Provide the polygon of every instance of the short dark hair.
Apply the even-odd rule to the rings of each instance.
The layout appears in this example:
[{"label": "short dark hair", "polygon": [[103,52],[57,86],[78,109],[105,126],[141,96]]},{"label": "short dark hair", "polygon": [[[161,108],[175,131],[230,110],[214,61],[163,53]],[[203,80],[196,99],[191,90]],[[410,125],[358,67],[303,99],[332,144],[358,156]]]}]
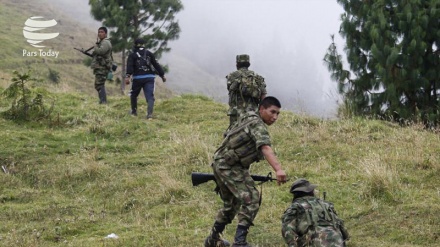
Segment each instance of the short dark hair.
[{"label": "short dark hair", "polygon": [[272,96],[267,96],[260,102],[260,106],[264,107],[265,109],[268,108],[273,105],[279,108],[281,108],[281,104],[279,100],[276,98]]},{"label": "short dark hair", "polygon": [[294,197],[292,198],[295,199],[307,196],[314,196],[314,191],[308,192],[297,191],[293,193],[292,193]]},{"label": "short dark hair", "polygon": [[106,34],[108,33],[108,29],[107,28],[103,26],[103,27],[98,28],[98,32],[99,30],[103,30]]},{"label": "short dark hair", "polygon": [[250,67],[250,63],[248,62],[237,62],[236,64],[237,69],[243,68],[247,68]]},{"label": "short dark hair", "polygon": [[134,41],[135,47],[139,47],[144,45],[145,43],[145,42],[142,38],[139,38],[135,39],[135,43]]}]

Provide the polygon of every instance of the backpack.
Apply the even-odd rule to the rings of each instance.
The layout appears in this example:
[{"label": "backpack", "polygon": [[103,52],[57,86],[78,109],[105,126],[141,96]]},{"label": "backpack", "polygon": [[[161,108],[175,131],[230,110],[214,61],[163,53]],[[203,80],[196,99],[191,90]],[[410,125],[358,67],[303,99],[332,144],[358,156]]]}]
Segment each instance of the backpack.
[{"label": "backpack", "polygon": [[249,70],[241,70],[241,69],[232,73],[227,76],[227,88],[229,92],[229,105],[231,108],[238,107],[242,108],[247,107],[250,102],[253,105],[257,105],[260,100],[261,95],[262,91],[262,87],[264,83],[264,78],[258,75],[254,72]]},{"label": "backpack", "polygon": [[239,119],[237,124],[229,130],[221,146],[218,150],[224,147],[228,150],[224,154],[225,162],[229,165],[235,165],[238,161],[243,167],[248,168],[253,162],[265,159],[257,148],[256,149],[256,144],[249,133],[249,126],[258,122],[261,120],[255,112],[251,112],[248,117],[244,120],[243,118]]},{"label": "backpack", "polygon": [[301,236],[300,242],[309,244],[311,246],[321,246],[321,241],[333,243],[335,247],[336,246],[342,246],[344,239],[348,238],[348,233],[344,236],[346,232],[342,232],[340,226],[342,221],[337,215],[335,211],[332,203],[326,202],[316,198],[309,200],[299,200],[298,204],[301,205],[304,214],[306,214],[307,224],[303,226],[307,226],[305,235]]},{"label": "backpack", "polygon": [[254,98],[259,100],[261,95],[261,91],[260,86],[257,82],[256,77],[258,76],[252,71],[247,70],[249,71],[242,71],[239,86],[239,91],[243,98],[244,97],[249,97]]},{"label": "backpack", "polygon": [[250,70],[241,70],[231,73],[228,77],[228,88],[229,92],[238,94],[243,98],[254,98],[260,100],[261,95],[260,82],[258,81],[264,81],[264,79]]}]

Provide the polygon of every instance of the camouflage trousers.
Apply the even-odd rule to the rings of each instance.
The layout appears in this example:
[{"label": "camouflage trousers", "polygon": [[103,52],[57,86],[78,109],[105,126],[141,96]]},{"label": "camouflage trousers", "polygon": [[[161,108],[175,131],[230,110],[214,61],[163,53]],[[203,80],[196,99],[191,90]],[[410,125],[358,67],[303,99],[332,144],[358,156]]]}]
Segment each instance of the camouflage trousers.
[{"label": "camouflage trousers", "polygon": [[258,213],[259,207],[259,193],[255,186],[255,182],[251,177],[248,169],[245,168],[238,164],[233,166],[230,166],[225,163],[223,159],[214,161],[212,165],[214,174],[219,188],[219,192],[223,203],[223,208],[219,210],[216,219],[217,222],[230,224],[237,214],[238,222],[240,225],[249,226],[253,225],[253,221]]},{"label": "camouflage trousers", "polygon": [[95,88],[98,92],[103,88],[105,87],[105,83],[107,79],[108,73],[109,71],[105,69],[94,69],[93,72],[95,76],[95,80],[94,84]]}]

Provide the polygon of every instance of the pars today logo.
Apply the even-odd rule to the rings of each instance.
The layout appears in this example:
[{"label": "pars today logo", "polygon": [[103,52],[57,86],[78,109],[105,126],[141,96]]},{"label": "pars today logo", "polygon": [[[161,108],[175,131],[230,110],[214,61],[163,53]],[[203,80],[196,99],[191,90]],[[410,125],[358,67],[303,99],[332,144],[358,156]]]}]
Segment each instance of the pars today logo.
[{"label": "pars today logo", "polygon": [[23,48],[23,56],[30,57],[40,56],[43,57],[53,57],[57,58],[59,54],[59,51],[55,51],[51,49],[47,50],[42,49],[45,47],[42,42],[46,40],[52,39],[56,38],[59,34],[58,32],[43,32],[43,30],[56,26],[57,22],[53,19],[47,19],[42,16],[34,16],[29,18],[28,18],[24,24],[23,31],[23,35],[29,44],[34,47],[39,48],[38,51],[30,51]]}]

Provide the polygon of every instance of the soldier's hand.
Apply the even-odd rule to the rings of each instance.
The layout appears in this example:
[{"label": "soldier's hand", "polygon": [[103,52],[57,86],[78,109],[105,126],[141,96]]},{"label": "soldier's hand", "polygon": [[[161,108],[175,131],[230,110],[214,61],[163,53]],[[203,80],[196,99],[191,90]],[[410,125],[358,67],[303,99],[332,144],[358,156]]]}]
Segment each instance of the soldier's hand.
[{"label": "soldier's hand", "polygon": [[126,85],[129,85],[130,83],[130,78],[128,77],[126,77],[125,80],[124,80]]},{"label": "soldier's hand", "polygon": [[165,83],[166,82],[166,78],[167,77],[163,76],[161,77],[163,82]]},{"label": "soldier's hand", "polygon": [[280,185],[286,183],[287,180],[286,179],[287,177],[285,172],[283,172],[285,171],[281,169],[277,171],[276,172],[276,176],[278,185]]}]

